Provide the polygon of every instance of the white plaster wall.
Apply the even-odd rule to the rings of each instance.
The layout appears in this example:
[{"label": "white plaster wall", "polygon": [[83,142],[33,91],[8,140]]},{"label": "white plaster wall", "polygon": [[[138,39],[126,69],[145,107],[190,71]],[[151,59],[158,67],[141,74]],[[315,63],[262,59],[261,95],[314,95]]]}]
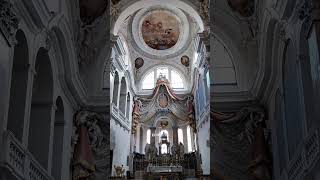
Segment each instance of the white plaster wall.
[{"label": "white plaster wall", "polygon": [[115,174],[114,169],[114,165],[119,166],[123,165],[126,170],[129,170],[129,167],[127,165],[127,157],[129,156],[130,152],[130,137],[131,133],[128,131],[123,129],[123,128],[116,124],[114,119],[111,119],[110,126],[111,132],[115,133],[113,134],[115,135],[111,135],[115,138],[115,142],[113,150],[113,157],[112,172],[113,176]]}]

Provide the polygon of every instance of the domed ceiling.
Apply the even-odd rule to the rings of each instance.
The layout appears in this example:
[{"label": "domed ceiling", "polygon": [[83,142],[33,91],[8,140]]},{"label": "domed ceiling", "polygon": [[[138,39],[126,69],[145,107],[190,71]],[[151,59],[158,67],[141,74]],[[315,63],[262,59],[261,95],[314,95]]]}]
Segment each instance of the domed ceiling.
[{"label": "domed ceiling", "polygon": [[198,34],[204,32],[204,25],[202,20],[195,7],[193,7],[181,1],[172,1],[166,0],[166,3],[158,1],[146,2],[142,0],[132,4],[123,10],[114,26],[113,33],[117,36],[122,36],[125,40],[129,50],[128,54],[130,57],[134,74],[134,81],[138,84],[147,72],[156,67],[161,66],[166,66],[174,69],[182,75],[185,80],[189,82],[192,78],[191,74],[192,70],[191,67],[197,50]]}]

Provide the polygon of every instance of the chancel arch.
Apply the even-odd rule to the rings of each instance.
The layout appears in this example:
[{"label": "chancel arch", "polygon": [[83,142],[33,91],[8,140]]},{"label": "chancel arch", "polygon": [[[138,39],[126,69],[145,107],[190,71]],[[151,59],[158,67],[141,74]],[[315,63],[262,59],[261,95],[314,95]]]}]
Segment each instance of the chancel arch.
[{"label": "chancel arch", "polygon": [[25,123],[25,112],[27,93],[29,70],[29,53],[28,44],[25,36],[23,30],[18,30],[16,33],[16,39],[17,43],[14,48],[14,52],[12,69],[10,93],[10,99],[8,117],[8,123],[7,127],[16,137],[18,139],[22,142],[22,137],[25,130],[24,127]]}]

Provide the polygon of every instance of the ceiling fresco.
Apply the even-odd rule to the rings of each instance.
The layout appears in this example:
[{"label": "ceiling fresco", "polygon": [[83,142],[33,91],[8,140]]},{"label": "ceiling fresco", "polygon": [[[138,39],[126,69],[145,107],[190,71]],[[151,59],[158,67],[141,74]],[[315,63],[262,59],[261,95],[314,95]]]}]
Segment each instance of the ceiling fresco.
[{"label": "ceiling fresco", "polygon": [[144,42],[150,47],[157,50],[163,50],[168,49],[174,46],[177,42],[179,38],[180,33],[179,24],[178,20],[172,15],[169,13],[165,11],[155,11],[145,17],[143,21],[141,31]]}]

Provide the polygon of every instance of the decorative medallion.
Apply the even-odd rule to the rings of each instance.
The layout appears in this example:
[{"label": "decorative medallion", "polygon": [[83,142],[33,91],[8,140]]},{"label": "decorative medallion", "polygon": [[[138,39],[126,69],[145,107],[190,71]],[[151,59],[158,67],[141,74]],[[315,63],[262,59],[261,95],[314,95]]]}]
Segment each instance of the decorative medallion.
[{"label": "decorative medallion", "polygon": [[164,94],[160,94],[159,97],[158,102],[159,100],[159,106],[162,108],[166,108],[168,105],[168,97]]},{"label": "decorative medallion", "polygon": [[144,60],[143,59],[139,57],[139,59],[138,57],[135,61],[135,68],[137,69],[141,68],[144,64]]},{"label": "decorative medallion", "polygon": [[163,50],[168,49],[174,46],[177,42],[180,34],[179,23],[175,17],[166,11],[156,10],[145,18],[142,24],[142,36],[146,44],[150,47],[157,50]]},{"label": "decorative medallion", "polygon": [[161,128],[163,128],[167,127],[169,123],[167,122],[169,121],[161,121],[160,124]]},{"label": "decorative medallion", "polygon": [[181,62],[184,66],[189,67],[189,57],[185,55],[181,57]]}]

